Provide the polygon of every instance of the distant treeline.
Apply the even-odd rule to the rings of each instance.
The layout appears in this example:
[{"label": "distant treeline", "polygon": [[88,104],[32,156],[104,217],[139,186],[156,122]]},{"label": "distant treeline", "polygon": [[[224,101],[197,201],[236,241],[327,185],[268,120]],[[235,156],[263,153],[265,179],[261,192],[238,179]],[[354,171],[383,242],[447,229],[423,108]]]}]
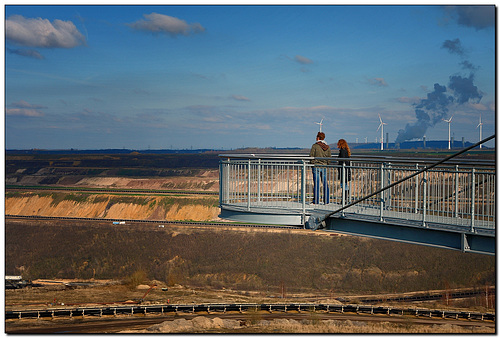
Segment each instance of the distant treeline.
[{"label": "distant treeline", "polygon": [[291,151],[300,150],[303,148],[284,148],[269,147],[265,148],[252,148],[230,149],[154,149],[156,150],[149,149],[145,150],[123,149],[85,149],[81,150],[77,149],[58,149],[54,150],[48,149],[14,149],[6,150],[6,155],[22,155],[45,154],[58,154],[62,155],[67,154],[80,154],[84,155],[101,154],[192,154],[215,153],[238,151],[252,149],[259,149],[272,151],[276,150]]},{"label": "distant treeline", "polygon": [[[224,153],[244,153],[248,152],[269,153],[308,153],[309,147],[302,148],[298,147],[289,147],[285,148],[273,147],[266,147],[262,148],[256,147],[246,147],[248,148],[228,149],[148,149],[144,150],[124,149],[57,149],[53,150],[49,149],[12,149],[6,150],[6,155],[41,154],[80,154],[84,155],[89,154],[129,154],[133,153],[148,154],[185,154]],[[384,149],[394,150],[425,149],[431,150],[448,149],[448,141],[430,140],[426,141],[420,140],[418,141],[407,141],[400,143],[384,143]],[[351,142],[349,146],[353,149],[366,150],[380,150],[380,143],[376,143],[372,142],[368,143],[357,143]],[[455,140],[451,142],[451,149],[460,149],[468,147],[474,144],[468,141],[459,141]],[[337,145],[332,142],[331,147],[335,150]],[[494,149],[487,146],[483,145],[483,149]]]},{"label": "distant treeline", "polygon": [[170,149],[146,150],[118,149],[88,149],[84,150],[74,149],[60,149],[56,150],[36,149],[28,149],[24,150],[14,149],[6,150],[6,155],[38,154],[129,154],[133,153],[150,154],[197,154],[215,151],[221,151],[223,150],[209,149],[192,149],[174,150]]}]

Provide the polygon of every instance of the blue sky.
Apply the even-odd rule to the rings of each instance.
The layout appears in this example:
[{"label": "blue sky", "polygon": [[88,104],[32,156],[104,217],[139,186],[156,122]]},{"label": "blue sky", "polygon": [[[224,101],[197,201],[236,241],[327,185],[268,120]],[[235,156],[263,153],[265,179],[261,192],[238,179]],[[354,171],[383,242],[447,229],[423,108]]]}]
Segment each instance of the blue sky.
[{"label": "blue sky", "polygon": [[5,148],[10,149],[103,149],[107,148],[156,149],[267,147],[309,147],[314,141],[320,119],[328,142],[334,143],[342,137],[349,142],[372,142],[380,138],[379,113],[390,141],[411,139],[446,140],[449,126],[442,119],[452,117],[451,131],[456,140],[478,141],[480,116],[483,124],[483,139],[495,131],[495,6],[380,6],[376,5],[330,6],[256,6],[207,5],[163,6],[114,5],[106,6],[53,6],[7,5],[5,11]]}]

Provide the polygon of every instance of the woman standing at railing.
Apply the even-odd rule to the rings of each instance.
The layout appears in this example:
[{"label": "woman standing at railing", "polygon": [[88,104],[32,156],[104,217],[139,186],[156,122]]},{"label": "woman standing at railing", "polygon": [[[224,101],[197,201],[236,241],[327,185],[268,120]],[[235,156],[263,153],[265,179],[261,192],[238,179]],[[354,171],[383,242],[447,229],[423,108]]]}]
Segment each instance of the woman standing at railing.
[{"label": "woman standing at railing", "polygon": [[[344,188],[344,184],[346,189],[341,189],[344,191],[349,191],[349,186],[348,182],[351,181],[351,172],[349,167],[350,165],[350,161],[339,160],[338,162],[341,167],[338,168],[339,175],[341,188]],[[339,153],[338,158],[351,158],[351,152],[349,147],[345,139],[340,139],[337,144],[337,148],[339,148]],[[345,177],[343,176],[345,171]]]},{"label": "woman standing at railing", "polygon": [[[322,159],[314,159],[310,162],[315,165],[312,169],[313,176],[313,180],[314,204],[320,204],[320,190],[321,182],[323,185],[323,192],[324,204],[329,204],[329,189],[327,179],[327,168],[323,166],[328,165],[330,161]],[[318,132],[316,139],[316,141],[311,148],[310,153],[310,157],[331,157],[331,150],[328,144],[324,140],[326,135],[322,132]]]}]

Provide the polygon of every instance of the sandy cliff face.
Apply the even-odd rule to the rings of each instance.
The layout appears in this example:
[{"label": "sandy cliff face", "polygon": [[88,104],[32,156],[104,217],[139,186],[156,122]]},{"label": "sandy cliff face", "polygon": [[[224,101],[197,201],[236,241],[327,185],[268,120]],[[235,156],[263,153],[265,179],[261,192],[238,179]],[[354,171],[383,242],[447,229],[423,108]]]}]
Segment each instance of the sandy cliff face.
[{"label": "sandy cliff face", "polygon": [[6,214],[14,215],[43,216],[56,216],[79,217],[84,217],[88,218],[99,217],[100,212],[106,207],[106,202],[100,202],[80,203],[73,201],[61,201],[57,204],[51,196],[42,196],[26,194],[24,197],[9,198],[7,197],[5,201],[5,210]]},{"label": "sandy cliff face", "polygon": [[7,215],[36,215],[45,216],[123,219],[175,220],[184,221],[182,220],[205,221],[218,220],[219,209],[217,205],[217,197],[198,198],[182,197],[147,196],[122,196],[102,194],[96,195],[59,193],[43,194],[26,193],[11,195],[7,194],[5,200],[5,211]]}]

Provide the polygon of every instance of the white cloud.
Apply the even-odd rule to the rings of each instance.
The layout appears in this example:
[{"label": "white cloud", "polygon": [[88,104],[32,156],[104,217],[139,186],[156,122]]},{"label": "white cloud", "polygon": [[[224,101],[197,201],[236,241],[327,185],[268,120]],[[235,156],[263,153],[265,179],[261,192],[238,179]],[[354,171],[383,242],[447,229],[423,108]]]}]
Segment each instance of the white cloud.
[{"label": "white cloud", "polygon": [[31,49],[14,49],[8,48],[6,49],[9,53],[14,54],[24,56],[37,59],[44,59],[44,58],[38,51]]},{"label": "white cloud", "polygon": [[421,98],[419,97],[401,97],[397,99],[398,102],[403,103],[411,104],[415,104],[419,102],[420,102]]},{"label": "white cloud", "polygon": [[40,117],[44,115],[44,114],[39,111],[35,109],[15,108],[7,108],[6,111],[6,115],[13,116],[19,116],[36,117]]},{"label": "white cloud", "polygon": [[6,109],[6,115],[13,116],[40,117],[45,115],[39,110],[47,108],[47,107],[39,105],[34,105],[27,102],[23,100],[9,104],[9,108]]},{"label": "white cloud", "polygon": [[163,33],[168,34],[172,36],[181,35],[188,35],[191,33],[197,33],[205,31],[205,29],[201,24],[197,23],[189,24],[185,21],[177,18],[166,15],[155,13],[149,14],[144,14],[144,19],[139,20],[130,24],[128,24],[131,28],[142,31],[148,31],[154,33]]},{"label": "white cloud", "polygon": [[34,47],[47,48],[73,48],[77,46],[86,44],[85,38],[71,21],[64,21],[56,19],[51,23],[49,20],[40,18],[33,19],[24,17],[20,15],[13,15],[6,20],[5,25],[5,32],[6,40],[15,44]]},{"label": "white cloud", "polygon": [[384,78],[373,78],[368,80],[370,84],[377,86],[384,87],[388,86]]},{"label": "white cloud", "polygon": [[473,109],[480,111],[491,111],[492,109],[486,105],[481,103],[468,103],[467,105],[471,107]]},{"label": "white cloud", "polygon": [[313,62],[312,60],[306,57],[300,55],[296,55],[294,59],[296,61],[302,64],[312,64]]},{"label": "white cloud", "polygon": [[42,109],[47,108],[47,107],[39,105],[35,105],[31,104],[26,101],[22,100],[15,102],[9,105],[10,107],[19,108],[25,108]]},{"label": "white cloud", "polygon": [[231,98],[238,101],[250,101],[250,99],[244,96],[238,95],[231,95]]}]

